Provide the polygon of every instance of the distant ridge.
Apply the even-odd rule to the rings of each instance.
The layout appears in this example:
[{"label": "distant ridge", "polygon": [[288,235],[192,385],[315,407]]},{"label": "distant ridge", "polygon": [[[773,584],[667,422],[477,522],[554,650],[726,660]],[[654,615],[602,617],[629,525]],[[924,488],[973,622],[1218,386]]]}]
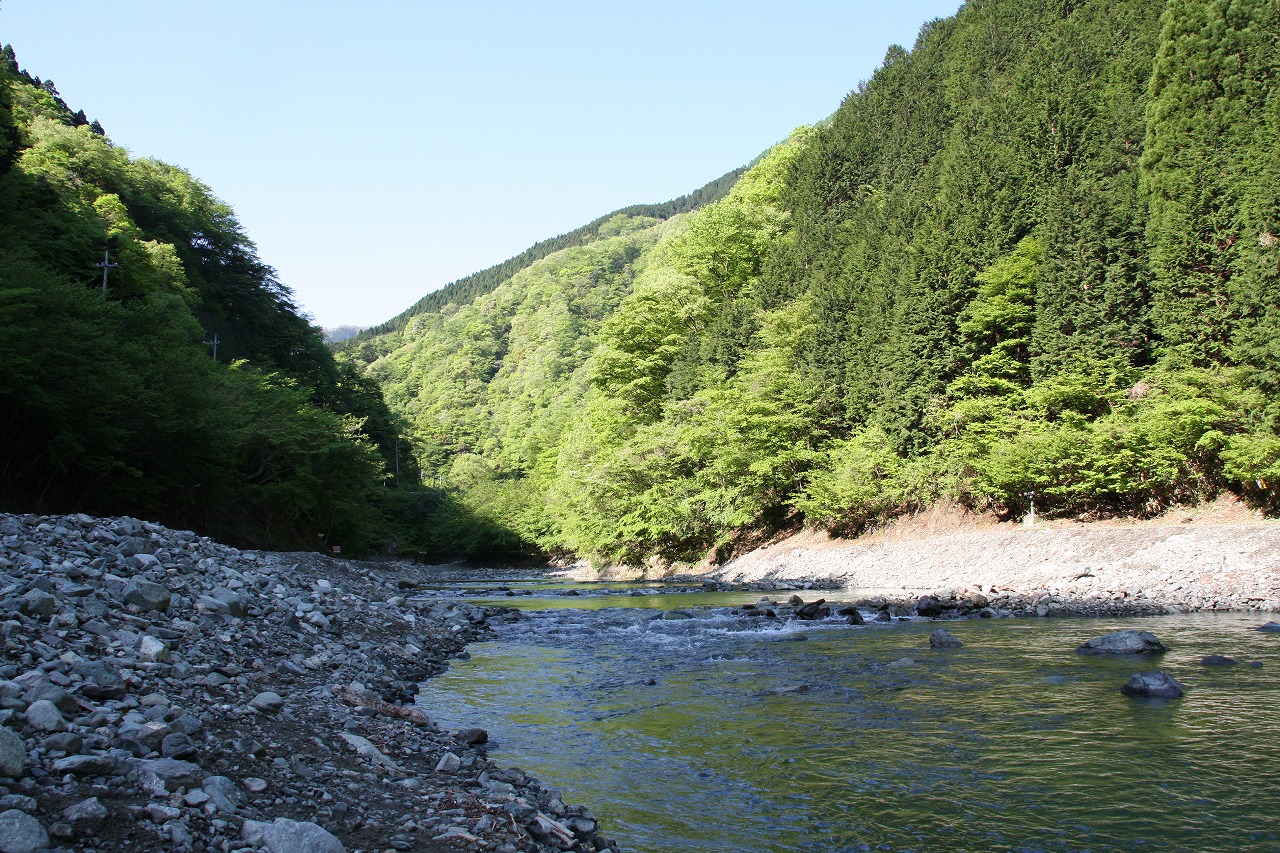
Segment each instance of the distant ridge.
[{"label": "distant ridge", "polygon": [[451,303],[465,305],[490,292],[521,270],[552,253],[588,242],[596,236],[600,227],[615,216],[648,216],[663,220],[694,210],[723,198],[750,165],[733,170],[690,193],[664,203],[634,205],[614,211],[570,232],[538,242],[523,252],[503,262],[455,281],[426,295],[400,314],[383,323],[369,327],[335,345],[346,348],[381,335],[399,331],[415,316],[438,310]]}]

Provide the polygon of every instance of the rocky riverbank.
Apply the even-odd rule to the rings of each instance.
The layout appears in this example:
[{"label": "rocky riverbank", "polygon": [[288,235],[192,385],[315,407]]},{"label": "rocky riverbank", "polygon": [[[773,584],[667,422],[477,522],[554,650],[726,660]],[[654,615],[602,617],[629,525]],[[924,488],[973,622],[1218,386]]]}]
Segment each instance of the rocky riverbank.
[{"label": "rocky riverbank", "polygon": [[1207,522],[1189,518],[1143,524],[997,524],[945,517],[941,523],[907,525],[858,540],[838,540],[814,533],[802,534],[760,549],[699,576],[705,579],[731,583],[781,583],[843,588],[854,594],[907,602],[931,594],[951,609],[965,609],[965,602],[981,602],[1014,615],[1150,615],[1211,610],[1280,611],[1280,523],[1257,520]]},{"label": "rocky riverbank", "polygon": [[484,730],[445,731],[411,701],[418,682],[441,671],[495,620],[520,618],[517,612],[413,595],[417,588],[440,578],[433,567],[334,560],[315,554],[249,553],[133,518],[0,516],[0,814],[0,851],[12,853],[59,849],[84,851],[268,851],[272,853],[415,850],[588,851],[615,849],[583,808],[563,803],[560,793],[516,769],[500,768],[486,757]]}]

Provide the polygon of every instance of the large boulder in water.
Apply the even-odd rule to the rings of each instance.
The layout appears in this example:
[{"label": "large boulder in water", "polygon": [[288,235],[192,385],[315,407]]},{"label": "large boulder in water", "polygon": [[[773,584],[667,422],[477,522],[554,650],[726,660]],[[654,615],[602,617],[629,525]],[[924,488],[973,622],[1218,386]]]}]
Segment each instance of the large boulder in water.
[{"label": "large boulder in water", "polygon": [[918,616],[925,617],[935,617],[940,615],[943,611],[943,605],[937,596],[927,595],[918,599],[915,610]]},{"label": "large boulder in water", "polygon": [[1173,678],[1162,671],[1135,673],[1120,689],[1127,695],[1141,697],[1167,699],[1174,699],[1182,697],[1186,691],[1182,685]]},{"label": "large boulder in water", "polygon": [[1150,632],[1129,629],[1111,633],[1094,638],[1079,646],[1076,651],[1081,654],[1096,655],[1144,654],[1159,654],[1169,650]]},{"label": "large boulder in water", "polygon": [[1261,632],[1276,633],[1280,633],[1280,622],[1274,621],[1269,621],[1255,629]]}]

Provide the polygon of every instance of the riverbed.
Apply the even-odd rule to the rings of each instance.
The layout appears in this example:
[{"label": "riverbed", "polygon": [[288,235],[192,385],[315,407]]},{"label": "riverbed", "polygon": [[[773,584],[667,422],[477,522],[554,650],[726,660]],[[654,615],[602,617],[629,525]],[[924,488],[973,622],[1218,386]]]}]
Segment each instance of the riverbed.
[{"label": "riverbed", "polygon": [[[937,622],[904,619],[881,625],[760,620],[728,615],[726,593],[566,595],[551,586],[504,598],[526,610],[527,619],[500,627],[497,639],[470,646],[471,658],[424,684],[418,702],[447,727],[484,726],[492,738],[491,758],[523,768],[593,808],[608,834],[633,853],[780,853],[784,851],[957,851],[1280,850],[1280,795],[1271,776],[1280,759],[1280,635],[1252,631],[1270,615],[1207,613],[1139,619],[980,619],[944,623],[965,646],[936,652],[927,641]],[[1159,658],[1098,658],[1075,654],[1077,644],[1121,627],[1153,631],[1171,650]],[[1133,700],[1118,691],[1129,674],[1162,668],[1189,688],[1185,698],[1169,702]],[[1234,657],[1236,666],[1205,667],[1199,661],[1208,653]]]}]

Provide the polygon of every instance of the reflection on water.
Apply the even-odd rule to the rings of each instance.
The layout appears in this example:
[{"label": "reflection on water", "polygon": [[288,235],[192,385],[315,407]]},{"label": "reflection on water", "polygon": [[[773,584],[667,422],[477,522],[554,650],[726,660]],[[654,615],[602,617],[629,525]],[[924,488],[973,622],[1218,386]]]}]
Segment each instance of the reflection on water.
[{"label": "reflection on water", "polygon": [[[966,645],[956,650],[930,651],[928,622],[856,627],[832,623],[762,624],[710,613],[684,620],[654,619],[654,613],[591,600],[603,610],[538,610],[491,642],[471,647],[473,658],[426,684],[418,701],[446,726],[484,725],[497,743],[491,755],[502,764],[519,765],[589,806],[626,850],[645,853],[890,850],[947,851],[1280,850],[1280,795],[1271,777],[1280,762],[1280,637],[1248,630],[1267,617],[1221,614],[1122,620],[985,620],[946,624]],[[1079,642],[1123,626],[1151,630],[1172,649],[1159,660],[1105,659],[1074,654]],[[1117,689],[1135,670],[1164,668],[1190,688],[1186,699],[1164,704],[1128,700]],[[1235,657],[1241,666],[1202,668],[1198,660],[1210,652]]]}]

